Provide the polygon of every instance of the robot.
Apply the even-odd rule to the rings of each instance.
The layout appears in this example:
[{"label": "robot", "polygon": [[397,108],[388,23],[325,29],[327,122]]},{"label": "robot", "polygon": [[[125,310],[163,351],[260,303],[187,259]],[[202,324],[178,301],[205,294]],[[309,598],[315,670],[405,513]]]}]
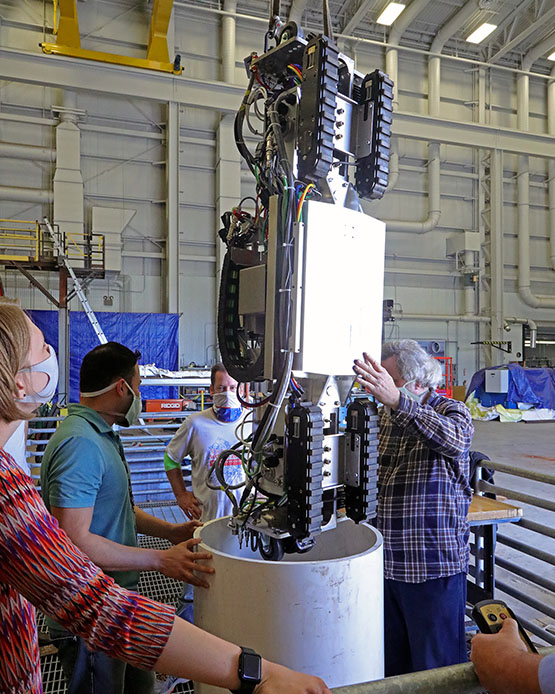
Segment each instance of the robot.
[{"label": "robot", "polygon": [[[279,560],[287,553],[310,551],[319,534],[336,525],[338,508],[357,523],[375,517],[377,498],[377,415],[374,403],[365,398],[352,399],[345,409],[353,383],[352,362],[364,349],[379,356],[381,341],[385,224],[363,213],[359,198],[381,199],[388,184],[393,88],[391,80],[380,70],[364,75],[355,70],[353,60],[339,51],[333,39],[327,5],[324,1],[324,32],[305,35],[295,23],[281,23],[278,3],[274,1],[263,55],[252,54],[244,60],[249,82],[234,124],[236,143],[256,182],[256,194],[242,199],[234,209],[222,215],[223,227],[219,234],[227,248],[222,269],[218,316],[218,340],[223,362],[230,375],[262,396],[243,403],[251,409],[255,433],[222,453],[211,470],[208,484],[225,491],[235,504],[231,530],[268,560]],[[247,476],[239,503],[225,477],[225,460],[231,455],[240,455]],[[256,142],[247,144],[245,129]]]}]

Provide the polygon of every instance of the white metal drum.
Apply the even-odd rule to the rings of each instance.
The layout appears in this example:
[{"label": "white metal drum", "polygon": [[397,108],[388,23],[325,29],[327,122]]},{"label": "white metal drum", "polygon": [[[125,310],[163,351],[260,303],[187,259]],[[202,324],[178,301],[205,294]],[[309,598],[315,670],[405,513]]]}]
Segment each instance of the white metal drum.
[{"label": "white metal drum", "polygon": [[[299,671],[321,676],[331,688],[383,678],[383,549],[381,533],[367,525],[344,520],[334,529],[321,534],[312,550],[305,554],[286,555],[282,562],[266,562],[244,545],[240,550],[237,537],[231,534],[226,517],[208,523],[194,533],[203,539],[198,549],[212,552],[215,575],[208,579],[211,585],[208,590],[195,588],[195,625],[235,643],[253,648],[263,656]],[[196,694],[221,694],[222,689],[195,683]]]}]

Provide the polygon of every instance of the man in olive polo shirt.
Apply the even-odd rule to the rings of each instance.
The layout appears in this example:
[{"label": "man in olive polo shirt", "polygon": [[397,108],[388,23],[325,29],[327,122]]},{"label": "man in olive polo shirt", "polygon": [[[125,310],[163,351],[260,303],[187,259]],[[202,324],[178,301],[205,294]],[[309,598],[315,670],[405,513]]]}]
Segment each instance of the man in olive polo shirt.
[{"label": "man in olive polo shirt", "polygon": [[[210,558],[209,554],[192,552],[199,540],[190,539],[198,522],[171,524],[148,514],[134,505],[128,468],[119,436],[113,431],[112,425],[130,426],[136,422],[141,410],[139,369],[137,364],[140,354],[116,342],[109,342],[95,348],[84,357],[80,373],[80,404],[70,405],[68,414],[47,445],[41,471],[41,486],[45,504],[75,544],[120,585],[131,590],[136,590],[141,570],[157,570],[170,577],[206,587],[206,581],[194,575],[193,571],[210,573],[214,570],[195,562],[202,558]],[[55,641],[68,683],[68,694],[151,694],[154,684],[154,675],[99,653],[89,652],[83,640],[72,637],[54,622],[48,621],[51,635]],[[137,532],[169,540],[174,546],[166,550],[146,549],[137,547]]]}]

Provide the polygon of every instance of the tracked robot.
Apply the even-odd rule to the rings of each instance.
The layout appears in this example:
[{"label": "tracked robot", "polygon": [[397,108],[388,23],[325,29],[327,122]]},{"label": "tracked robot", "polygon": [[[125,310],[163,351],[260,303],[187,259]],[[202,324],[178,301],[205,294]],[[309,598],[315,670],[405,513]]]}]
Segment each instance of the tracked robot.
[{"label": "tracked robot", "polygon": [[[222,269],[218,317],[218,340],[223,363],[232,377],[251,388],[248,403],[254,433],[246,439],[238,430],[239,444],[221,454],[209,474],[208,485],[225,491],[234,502],[233,531],[266,559],[279,560],[287,553],[309,551],[319,534],[336,525],[338,508],[357,523],[375,517],[377,498],[377,418],[375,404],[365,398],[347,399],[353,383],[352,362],[364,349],[379,356],[381,341],[385,224],[363,213],[359,198],[382,198],[388,182],[393,82],[380,69],[364,75],[354,69],[354,60],[340,52],[333,38],[328,9],[324,1],[324,31],[305,35],[295,23],[281,23],[278,2],[273,2],[263,55],[251,54],[245,61],[249,82],[234,124],[236,144],[254,179],[256,192],[224,215],[220,238],[227,248]],[[240,456],[246,477],[239,502],[225,476],[225,462],[230,455]]]}]

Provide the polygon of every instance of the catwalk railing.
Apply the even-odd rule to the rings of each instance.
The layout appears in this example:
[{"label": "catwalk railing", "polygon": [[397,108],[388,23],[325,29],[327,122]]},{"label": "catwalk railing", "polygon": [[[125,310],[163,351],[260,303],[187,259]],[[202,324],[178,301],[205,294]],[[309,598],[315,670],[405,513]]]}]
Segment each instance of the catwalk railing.
[{"label": "catwalk railing", "polygon": [[[497,543],[514,550],[517,554],[510,559],[495,552],[495,567],[503,569],[505,578],[495,577],[494,587],[538,613],[538,619],[533,621],[519,614],[520,619],[526,629],[549,644],[555,644],[555,599],[548,602],[531,594],[546,591],[548,596],[555,597],[555,541],[555,516],[550,518],[550,513],[555,513],[555,474],[523,469],[517,466],[484,459],[483,466],[495,471],[495,477],[506,476],[506,484],[484,482],[479,467],[477,477],[477,492],[499,495],[507,498],[509,502],[517,502],[523,506],[525,515],[516,523],[504,526],[497,534]],[[533,483],[526,492],[519,490],[519,482],[523,478]],[[530,515],[540,516],[542,522],[530,519]],[[538,542],[537,535],[549,539]],[[537,621],[545,622],[544,629]]]},{"label": "catwalk railing", "polygon": [[[336,688],[332,690],[334,694],[431,694],[477,694],[484,692],[484,688],[479,682],[472,663],[457,665],[392,677],[372,682]],[[555,654],[555,646],[539,650],[543,655]]]}]

